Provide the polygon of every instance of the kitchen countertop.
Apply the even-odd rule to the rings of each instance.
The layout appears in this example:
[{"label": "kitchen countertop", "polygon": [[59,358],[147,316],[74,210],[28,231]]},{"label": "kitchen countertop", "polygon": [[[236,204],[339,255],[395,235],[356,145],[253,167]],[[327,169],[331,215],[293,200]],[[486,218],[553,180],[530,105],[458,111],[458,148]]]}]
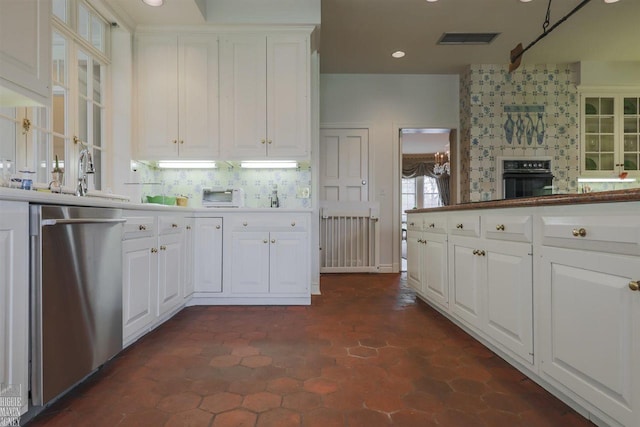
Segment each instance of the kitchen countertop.
[{"label": "kitchen countertop", "polygon": [[91,195],[80,197],[74,195],[35,191],[30,191],[12,188],[0,187],[0,200],[29,202],[30,203],[74,206],[116,208],[130,210],[139,210],[191,214],[195,217],[201,217],[238,212],[249,213],[299,213],[312,212],[314,209],[306,208],[212,208],[168,206],[155,204],[135,203],[118,199],[109,199],[109,193],[101,193],[101,197],[91,196]]},{"label": "kitchen countertop", "polygon": [[405,211],[409,213],[435,212],[469,210],[476,209],[494,209],[505,208],[528,207],[585,204],[627,202],[631,202],[640,201],[640,189],[627,189],[621,190],[575,194],[561,194],[545,196],[478,202],[473,202],[447,206],[432,208],[415,209]]}]

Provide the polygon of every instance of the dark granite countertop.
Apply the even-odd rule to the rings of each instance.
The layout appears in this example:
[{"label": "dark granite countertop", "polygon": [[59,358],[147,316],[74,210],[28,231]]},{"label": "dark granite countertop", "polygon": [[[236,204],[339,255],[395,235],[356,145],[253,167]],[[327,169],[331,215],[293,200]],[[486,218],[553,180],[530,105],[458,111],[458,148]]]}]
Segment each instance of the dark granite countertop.
[{"label": "dark granite countertop", "polygon": [[436,212],[481,209],[492,209],[522,207],[532,207],[562,205],[603,203],[626,202],[640,201],[640,188],[638,189],[630,189],[600,192],[596,192],[579,194],[560,194],[527,198],[522,198],[503,200],[498,200],[479,202],[473,202],[434,208],[415,209],[405,211],[409,213]]}]

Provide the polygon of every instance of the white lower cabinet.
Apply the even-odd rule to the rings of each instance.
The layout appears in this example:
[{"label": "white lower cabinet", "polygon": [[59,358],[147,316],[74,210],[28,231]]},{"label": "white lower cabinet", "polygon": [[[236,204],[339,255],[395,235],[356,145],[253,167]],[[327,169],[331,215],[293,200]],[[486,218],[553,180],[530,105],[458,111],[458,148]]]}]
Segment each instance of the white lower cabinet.
[{"label": "white lower cabinet", "polygon": [[184,278],[182,290],[182,296],[185,301],[191,298],[195,289],[195,263],[194,259],[195,243],[194,229],[195,225],[195,218],[187,218],[185,222],[184,245],[183,258],[184,274]]},{"label": "white lower cabinet", "polygon": [[194,284],[195,297],[209,296],[222,293],[222,268],[223,222],[223,218],[196,218],[195,223],[194,256],[195,260],[194,267],[195,271]]},{"label": "white lower cabinet", "polygon": [[[28,406],[27,394],[29,389],[28,376],[29,357],[28,350],[29,328],[29,295],[29,283],[28,266],[29,252],[28,247],[29,237],[28,218],[29,212],[28,203],[0,201],[0,362],[0,383],[3,389],[3,396],[20,397],[20,414],[26,413]],[[7,405],[0,406],[8,409]],[[5,387],[11,388],[5,391]]]},{"label": "white lower cabinet", "polygon": [[[289,216],[278,214],[266,215],[246,215],[234,219],[226,246],[231,250],[225,253],[225,281],[230,287],[229,292],[231,296],[247,296],[247,303],[258,303],[262,301],[269,304],[310,304],[310,274],[309,219],[308,215],[295,215]],[[257,298],[251,302],[251,297]]]},{"label": "white lower cabinet", "polygon": [[505,214],[495,213],[476,217],[468,215],[451,218],[449,244],[449,259],[452,313],[474,327],[491,342],[512,356],[527,364],[532,365],[534,361],[533,340],[533,294],[532,219],[530,215]]},{"label": "white lower cabinet", "polygon": [[158,216],[153,214],[142,216],[129,216],[125,213],[126,219],[123,246],[123,337],[124,345],[128,345],[157,325],[184,303],[183,292],[185,280],[185,231],[187,222],[185,218],[177,216]]}]

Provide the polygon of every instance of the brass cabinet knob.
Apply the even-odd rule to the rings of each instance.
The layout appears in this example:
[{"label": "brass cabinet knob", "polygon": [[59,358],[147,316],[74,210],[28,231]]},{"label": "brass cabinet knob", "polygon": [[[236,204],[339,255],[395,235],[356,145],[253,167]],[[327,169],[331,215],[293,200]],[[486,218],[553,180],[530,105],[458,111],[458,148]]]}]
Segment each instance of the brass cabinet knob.
[{"label": "brass cabinet knob", "polygon": [[172,226],[172,228],[177,228],[178,226],[178,224],[173,223]]},{"label": "brass cabinet knob", "polygon": [[483,256],[487,255],[486,254],[484,250],[480,250],[478,253],[478,255]]},{"label": "brass cabinet knob", "polygon": [[182,140],[180,140],[180,144],[184,144],[184,141]]},{"label": "brass cabinet knob", "polygon": [[268,139],[270,140],[267,140],[268,145],[269,144],[272,144],[272,140]]},{"label": "brass cabinet knob", "polygon": [[189,225],[187,225],[186,228],[187,230],[191,230],[192,227]]},{"label": "brass cabinet knob", "polygon": [[478,250],[473,250],[472,254],[473,252],[473,255],[478,255]]},{"label": "brass cabinet knob", "polygon": [[422,243],[423,242],[422,239],[417,239],[417,243]]},{"label": "brass cabinet knob", "polygon": [[639,291],[640,289],[640,282],[638,281],[630,281],[628,285],[630,290],[635,291]]},{"label": "brass cabinet knob", "polygon": [[431,228],[435,228],[435,224],[433,223],[432,223],[427,227]]},{"label": "brass cabinet knob", "polygon": [[587,233],[585,229],[586,228],[580,228],[578,229],[573,229],[572,231],[572,235],[576,237],[585,237]]},{"label": "brass cabinet knob", "polygon": [[292,227],[295,227],[296,223],[295,221],[292,221],[291,224]]},{"label": "brass cabinet knob", "polygon": [[275,243],[276,241],[277,240],[273,239],[272,238],[271,243]]},{"label": "brass cabinet knob", "polygon": [[[216,225],[216,229],[220,229],[222,227],[220,225]],[[246,223],[245,224],[246,226]]]},{"label": "brass cabinet knob", "polygon": [[155,248],[151,248],[151,253],[156,253],[159,251]]},{"label": "brass cabinet knob", "polygon": [[268,241],[269,240],[265,239],[264,238],[263,243],[267,244],[265,243],[268,243]]},{"label": "brass cabinet knob", "polygon": [[457,224],[456,227],[458,229],[463,229],[463,224],[461,223],[459,224]]},{"label": "brass cabinet knob", "polygon": [[411,226],[414,226],[415,224],[416,223],[412,222],[408,224]]},{"label": "brass cabinet knob", "polygon": [[265,139],[261,139],[261,144],[265,144],[266,142],[266,140]]},{"label": "brass cabinet knob", "polygon": [[171,141],[175,144],[177,144],[177,140],[175,140]]},{"label": "brass cabinet knob", "polygon": [[243,226],[247,226],[249,224],[246,222],[247,221],[243,222]]},{"label": "brass cabinet knob", "polygon": [[140,231],[144,231],[146,230],[146,226],[144,224],[140,224],[138,228],[139,228]]},{"label": "brass cabinet knob", "polygon": [[496,230],[499,231],[504,231],[505,229],[505,228],[504,224],[498,224],[500,225],[496,225]]},{"label": "brass cabinet knob", "polygon": [[160,246],[160,250],[166,250],[167,249],[166,246],[162,245]]}]

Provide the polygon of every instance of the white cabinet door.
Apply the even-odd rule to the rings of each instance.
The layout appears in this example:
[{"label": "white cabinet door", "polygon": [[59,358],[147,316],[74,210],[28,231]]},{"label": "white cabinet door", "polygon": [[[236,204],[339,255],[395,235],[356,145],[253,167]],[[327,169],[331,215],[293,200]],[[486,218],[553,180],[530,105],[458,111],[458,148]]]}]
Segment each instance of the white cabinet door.
[{"label": "white cabinet door", "polygon": [[204,34],[178,35],[174,33],[146,34],[136,35],[136,73],[138,134],[137,139],[137,156],[144,160],[181,159],[193,159],[198,160],[215,158],[219,154],[218,85],[218,44],[216,35]]},{"label": "white cabinet door", "polygon": [[221,139],[223,143],[223,157],[233,160],[274,158],[272,159],[303,159],[309,157],[310,143],[310,56],[308,51],[309,39],[306,34],[234,34],[221,37],[220,49]]},{"label": "white cabinet door", "polygon": [[221,105],[221,140],[225,146],[225,157],[231,159],[259,159],[266,157],[266,140],[267,136],[266,121],[267,90],[266,81],[266,39],[264,35],[248,34],[236,34],[222,37],[220,47],[220,83]]},{"label": "white cabinet door", "polygon": [[407,244],[407,282],[410,287],[419,294],[423,295],[422,282],[422,263],[424,259],[423,254],[423,245],[422,232],[414,231],[408,231],[406,240]]},{"label": "white cabinet door", "polygon": [[422,279],[423,283],[422,288],[426,298],[447,310],[449,306],[449,294],[447,252],[447,236],[443,234],[424,233],[422,238],[423,242],[423,266]]},{"label": "white cabinet door", "polygon": [[183,275],[182,257],[183,245],[183,233],[176,233],[174,234],[162,235],[158,237],[158,263],[159,267],[158,280],[158,317],[164,314],[179,306],[182,302],[181,294]]},{"label": "white cabinet door", "polygon": [[640,257],[629,256],[547,247],[543,247],[540,284],[541,368],[543,375],[552,378],[557,386],[569,389],[624,426],[640,426],[638,399],[640,391],[640,369],[636,360],[640,346],[640,292],[630,291],[629,282],[640,280]]},{"label": "white cabinet door", "polygon": [[0,5],[0,85],[8,88],[14,92],[45,105],[50,104],[51,90],[51,2],[44,0],[1,0]]},{"label": "white cabinet door", "polygon": [[150,327],[156,317],[156,298],[158,283],[158,256],[156,252],[156,236],[123,241],[123,339],[125,343],[131,338],[139,334]]},{"label": "white cabinet door", "polygon": [[136,77],[135,86],[137,90],[137,157],[146,160],[169,159],[176,158],[178,154],[178,71],[177,38],[175,34],[141,34],[136,36]]},{"label": "white cabinet door", "polygon": [[182,292],[182,297],[187,300],[193,293],[195,289],[194,275],[195,263],[194,257],[195,243],[194,234],[195,220],[186,217],[185,221],[184,244],[183,256],[184,276]]},{"label": "white cabinet door", "polygon": [[28,246],[29,239],[28,226],[28,203],[21,203],[0,201],[0,359],[0,383],[2,387],[11,386],[21,394],[21,414],[27,411],[27,394],[29,389],[28,376],[28,369],[29,357],[28,353],[29,321],[28,312],[29,302],[28,261],[29,257]]},{"label": "white cabinet door", "polygon": [[269,35],[267,40],[267,152],[269,157],[278,158],[302,157],[307,156],[310,139],[310,111],[309,92],[310,82],[308,42],[307,37],[296,35]]},{"label": "white cabinet door", "polygon": [[195,293],[218,293],[222,292],[222,249],[223,239],[222,218],[197,218],[196,223],[195,250]]},{"label": "white cabinet door", "polygon": [[179,155],[181,159],[191,159],[198,160],[215,158],[219,154],[218,75],[218,43],[216,35],[206,34],[179,35],[178,42],[178,73],[179,83],[178,87],[179,101],[178,118]]},{"label": "white cabinet door", "polygon": [[270,279],[269,290],[272,293],[287,294],[308,293],[309,275],[308,247],[307,232],[270,232],[270,248],[269,259],[270,270],[269,275]]},{"label": "white cabinet door", "polygon": [[480,328],[482,324],[483,303],[482,299],[485,281],[484,272],[484,257],[477,253],[480,248],[481,243],[479,239],[450,236],[448,248],[449,264],[449,275],[451,282],[451,307],[453,314],[467,322],[471,325]]},{"label": "white cabinet door", "polygon": [[232,233],[231,264],[231,293],[269,293],[269,232],[256,232],[242,231]]},{"label": "white cabinet door", "polygon": [[503,242],[494,242],[485,240],[483,246],[486,253],[486,323],[483,329],[492,338],[528,363],[533,363],[533,278],[532,245],[523,243]]}]

